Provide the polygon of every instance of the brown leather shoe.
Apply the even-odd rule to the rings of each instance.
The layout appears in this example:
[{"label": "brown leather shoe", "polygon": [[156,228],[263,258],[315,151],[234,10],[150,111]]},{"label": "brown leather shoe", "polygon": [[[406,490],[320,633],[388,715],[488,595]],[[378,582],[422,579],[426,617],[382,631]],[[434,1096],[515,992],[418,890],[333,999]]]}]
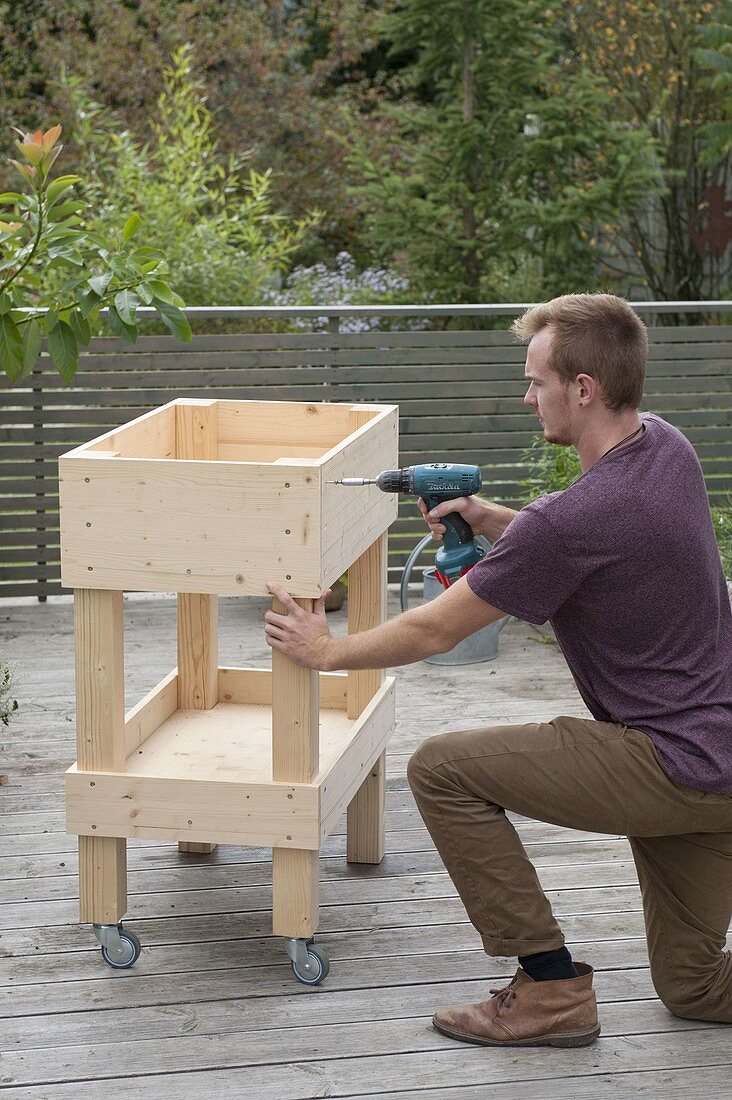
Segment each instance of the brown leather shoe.
[{"label": "brown leather shoe", "polygon": [[450,1037],[466,1042],[485,1045],[579,1047],[591,1044],[600,1034],[595,994],[592,988],[593,968],[587,964],[575,962],[579,977],[536,982],[520,967],[509,985],[500,990],[489,990],[494,996],[488,1001],[470,1005],[450,1005],[440,1009],[433,1018],[434,1028]]}]

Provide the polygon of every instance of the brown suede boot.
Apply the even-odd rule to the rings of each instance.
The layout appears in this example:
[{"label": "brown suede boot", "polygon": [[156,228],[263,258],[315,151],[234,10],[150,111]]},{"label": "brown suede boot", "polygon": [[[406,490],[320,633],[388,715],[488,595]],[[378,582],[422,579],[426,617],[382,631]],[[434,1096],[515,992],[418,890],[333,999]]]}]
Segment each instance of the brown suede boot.
[{"label": "brown suede boot", "polygon": [[575,962],[579,977],[559,980],[535,981],[520,967],[510,984],[500,990],[489,990],[493,995],[489,1001],[463,1006],[451,1005],[440,1008],[433,1018],[434,1027],[449,1037],[467,1042],[484,1045],[579,1047],[591,1044],[600,1034],[595,994],[592,988],[593,968],[587,964]]}]

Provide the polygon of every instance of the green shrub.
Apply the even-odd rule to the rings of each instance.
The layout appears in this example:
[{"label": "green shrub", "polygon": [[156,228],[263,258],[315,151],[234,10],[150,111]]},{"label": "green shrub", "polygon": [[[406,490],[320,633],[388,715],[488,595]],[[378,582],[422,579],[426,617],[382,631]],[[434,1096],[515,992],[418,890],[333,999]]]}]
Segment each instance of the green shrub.
[{"label": "green shrub", "polygon": [[164,71],[164,89],[157,102],[158,115],[152,124],[152,141],[142,145],[118,123],[112,111],[92,100],[77,77],[64,77],[64,87],[71,104],[73,135],[87,155],[85,176],[89,193],[97,200],[97,216],[93,227],[103,232],[119,231],[122,212],[132,200],[143,213],[146,242],[164,250],[172,278],[189,305],[259,305],[267,292],[280,286],[283,274],[309,231],[322,217],[316,210],[297,220],[275,211],[271,194],[271,173],[247,166],[248,150],[225,158],[221,155],[201,82],[193,73],[190,43],[174,51],[171,67]]},{"label": "green shrub", "polygon": [[724,573],[726,580],[732,583],[732,497],[728,497],[725,504],[712,506],[711,513]]},{"label": "green shrub", "polygon": [[576,480],[582,473],[578,454],[573,447],[548,443],[542,435],[537,435],[530,447],[522,453],[520,460],[522,464],[528,467],[528,476],[520,481],[524,491],[521,498],[524,504],[529,503],[544,494],[564,490]]},{"label": "green shrub", "polygon": [[9,725],[11,713],[18,709],[18,703],[17,699],[13,698],[13,685],[11,671],[9,667],[5,665],[0,665],[0,721],[5,726]]}]

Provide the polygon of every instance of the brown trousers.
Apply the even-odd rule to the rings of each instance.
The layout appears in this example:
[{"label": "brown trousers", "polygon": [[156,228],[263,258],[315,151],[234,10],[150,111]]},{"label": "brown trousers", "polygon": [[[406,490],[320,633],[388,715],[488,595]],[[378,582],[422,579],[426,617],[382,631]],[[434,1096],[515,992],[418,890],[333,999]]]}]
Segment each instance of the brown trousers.
[{"label": "brown trousers", "polygon": [[653,985],[670,1012],[682,1017],[732,1023],[732,955],[723,949],[732,913],[732,795],[709,794],[676,784],[661,767],[652,741],[645,733],[622,725],[563,716],[546,723],[506,726],[443,734],[426,740],[408,762],[408,779],[422,817],[488,954],[495,956],[525,955],[562,947],[564,937],[521,842],[504,810],[574,829],[628,836],[640,882]]}]

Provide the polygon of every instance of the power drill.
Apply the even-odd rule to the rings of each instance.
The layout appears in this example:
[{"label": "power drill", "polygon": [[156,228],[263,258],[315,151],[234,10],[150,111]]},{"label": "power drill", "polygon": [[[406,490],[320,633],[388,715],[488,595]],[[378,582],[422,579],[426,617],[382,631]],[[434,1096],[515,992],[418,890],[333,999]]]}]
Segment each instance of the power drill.
[{"label": "power drill", "polygon": [[[400,493],[422,497],[430,511],[442,501],[473,495],[480,489],[482,482],[479,468],[472,465],[441,463],[430,463],[381,472],[376,478],[344,478],[334,483],[349,486],[377,485],[383,492]],[[453,512],[440,519],[447,529],[435,560],[435,574],[445,589],[470,570],[484,555],[485,551],[475,543],[472,529],[459,512]]]}]

